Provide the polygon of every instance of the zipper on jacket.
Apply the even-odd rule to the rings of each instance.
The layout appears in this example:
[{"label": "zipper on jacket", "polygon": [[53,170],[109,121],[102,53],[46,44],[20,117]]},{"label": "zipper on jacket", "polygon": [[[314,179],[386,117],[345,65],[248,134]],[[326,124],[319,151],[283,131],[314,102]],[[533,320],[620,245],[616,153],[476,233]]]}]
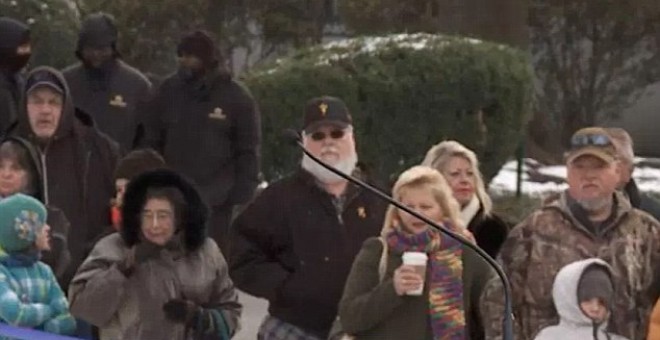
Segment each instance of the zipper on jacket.
[{"label": "zipper on jacket", "polygon": [[89,170],[89,165],[91,157],[91,149],[86,152],[84,165],[83,180],[83,204],[84,206],[87,202],[88,187],[87,185]]},{"label": "zipper on jacket", "polygon": [[48,169],[46,161],[46,155],[48,148],[49,145],[46,145],[45,149],[43,151],[39,149],[40,156],[42,165],[42,176],[44,200],[45,205],[49,205],[49,196],[48,173]]},{"label": "zipper on jacket", "polygon": [[[360,192],[361,191],[357,188],[353,188],[350,192],[345,192],[346,196],[344,196],[342,206],[337,208],[337,214],[339,223],[343,226],[344,224],[343,217],[343,213],[345,213],[347,209],[355,199],[359,196]],[[347,190],[349,190],[348,188],[347,186]]]},{"label": "zipper on jacket", "polygon": [[340,225],[344,225],[343,217],[342,215],[345,210],[346,205],[348,202],[347,203],[347,198],[344,196],[331,196],[331,201],[336,213],[337,219]]}]

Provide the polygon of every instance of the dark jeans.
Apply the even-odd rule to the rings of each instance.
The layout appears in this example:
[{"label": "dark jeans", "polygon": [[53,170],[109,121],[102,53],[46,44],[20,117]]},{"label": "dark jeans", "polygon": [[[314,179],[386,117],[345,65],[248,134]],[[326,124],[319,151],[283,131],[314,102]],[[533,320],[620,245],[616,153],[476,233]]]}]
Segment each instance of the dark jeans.
[{"label": "dark jeans", "polygon": [[223,205],[219,206],[211,207],[211,214],[208,226],[208,236],[212,238],[218,245],[225,258],[229,256],[230,246],[230,231],[233,209],[234,205]]},{"label": "dark jeans", "polygon": [[93,329],[94,327],[90,324],[80,319],[76,318],[76,328],[75,337],[80,339],[91,340],[98,339],[98,335],[93,333],[95,333]]}]

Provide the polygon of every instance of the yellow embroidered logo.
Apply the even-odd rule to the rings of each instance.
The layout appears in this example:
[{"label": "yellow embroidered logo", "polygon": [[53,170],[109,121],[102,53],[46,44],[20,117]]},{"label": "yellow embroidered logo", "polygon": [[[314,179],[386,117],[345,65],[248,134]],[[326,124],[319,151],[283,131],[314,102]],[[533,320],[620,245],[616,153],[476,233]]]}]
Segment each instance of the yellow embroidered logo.
[{"label": "yellow embroidered logo", "polygon": [[208,115],[209,117],[210,118],[215,119],[219,119],[223,120],[227,118],[228,117],[224,114],[222,109],[218,107],[216,108],[215,108],[213,112]]},{"label": "yellow embroidered logo", "polygon": [[327,113],[328,105],[325,103],[321,103],[319,106],[319,110],[321,111],[321,115],[325,117],[326,113]]},{"label": "yellow embroidered logo", "polygon": [[126,103],[121,95],[115,95],[113,99],[110,100],[109,104],[112,106],[123,108],[127,107],[127,103]]},{"label": "yellow embroidered logo", "polygon": [[357,212],[358,216],[363,219],[367,217],[366,210],[364,207],[358,207]]}]

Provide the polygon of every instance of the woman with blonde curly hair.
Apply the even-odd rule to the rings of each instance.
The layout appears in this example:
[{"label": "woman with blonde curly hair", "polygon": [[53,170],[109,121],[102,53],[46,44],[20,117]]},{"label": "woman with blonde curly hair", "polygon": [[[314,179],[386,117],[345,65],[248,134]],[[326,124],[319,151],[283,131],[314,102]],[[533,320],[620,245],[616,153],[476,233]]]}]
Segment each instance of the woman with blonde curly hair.
[{"label": "woman with blonde curly hair", "polygon": [[[489,266],[475,251],[450,237],[430,227],[423,221],[391,205],[388,210],[381,236],[368,239],[353,263],[339,307],[339,318],[344,332],[358,339],[470,339],[475,340],[484,339],[478,311],[479,296],[491,273]],[[469,238],[470,234],[460,225],[458,204],[443,176],[432,168],[417,165],[401,174],[393,189],[393,197],[409,208],[433,221]],[[411,265],[403,265],[402,256],[405,252],[424,252],[428,258],[425,275],[421,275]],[[414,291],[422,288],[422,295],[415,295]]]},{"label": "woman with blonde curly hair", "polygon": [[487,193],[483,179],[479,169],[479,163],[475,153],[456,141],[444,141],[430,148],[421,164],[431,167],[442,173],[451,188],[454,197],[460,205],[460,220],[474,236],[478,245],[492,257],[496,257],[502,244],[505,240],[510,227],[500,218],[492,212],[492,201]]}]

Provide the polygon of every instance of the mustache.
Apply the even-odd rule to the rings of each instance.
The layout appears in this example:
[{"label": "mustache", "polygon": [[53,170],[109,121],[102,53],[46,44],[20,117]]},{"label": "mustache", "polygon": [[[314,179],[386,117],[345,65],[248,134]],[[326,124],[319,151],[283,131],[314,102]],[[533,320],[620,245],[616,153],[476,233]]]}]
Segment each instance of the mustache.
[{"label": "mustache", "polygon": [[335,153],[335,154],[339,153],[339,151],[337,147],[333,146],[326,146],[322,148],[320,153],[322,154],[331,153]]}]

